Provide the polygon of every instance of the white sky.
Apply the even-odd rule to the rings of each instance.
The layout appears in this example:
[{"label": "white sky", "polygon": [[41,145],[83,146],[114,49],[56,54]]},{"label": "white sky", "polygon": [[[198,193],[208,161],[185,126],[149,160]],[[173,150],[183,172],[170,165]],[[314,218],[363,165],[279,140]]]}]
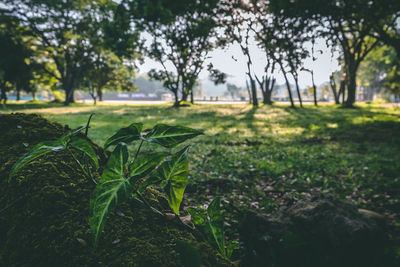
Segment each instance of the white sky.
[{"label": "white sky", "polygon": [[[238,44],[234,44],[225,49],[216,49],[209,54],[210,57],[204,65],[204,69],[200,74],[200,79],[203,80],[208,79],[208,74],[206,67],[209,62],[213,63],[214,67],[228,74],[228,82],[237,84],[239,86],[245,86],[246,60]],[[314,51],[323,50],[323,55],[315,52],[317,59],[314,63],[311,58],[306,59],[304,66],[305,68],[314,70],[315,83],[318,85],[328,81],[331,73],[339,68],[337,60],[337,53],[332,57],[331,49],[326,47],[324,40],[317,40]],[[257,73],[261,74],[264,68],[265,55],[254,43],[250,48],[253,64],[253,70]],[[146,57],[144,64],[139,65],[139,73],[145,73],[153,68],[160,69],[160,64]],[[300,86],[303,87],[311,85],[311,74],[307,72],[299,72],[299,78]],[[275,75],[278,84],[284,84],[284,79],[281,73],[277,72]],[[307,48],[311,50],[311,44],[307,45]],[[233,56],[237,61],[232,58]],[[171,72],[173,69],[171,66]]]}]

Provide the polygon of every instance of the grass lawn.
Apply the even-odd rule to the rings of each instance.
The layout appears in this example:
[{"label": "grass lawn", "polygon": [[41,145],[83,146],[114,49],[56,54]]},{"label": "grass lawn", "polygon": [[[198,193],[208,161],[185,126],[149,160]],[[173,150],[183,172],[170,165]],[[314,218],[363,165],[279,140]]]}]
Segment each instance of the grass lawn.
[{"label": "grass lawn", "polygon": [[224,196],[225,209],[230,224],[234,226],[240,216],[241,210],[249,208],[265,212],[270,212],[283,205],[317,192],[333,194],[356,204],[360,207],[369,209],[386,215],[393,225],[400,226],[400,122],[400,109],[395,107],[385,107],[362,105],[355,109],[342,109],[332,105],[328,105],[317,107],[307,106],[303,109],[292,109],[287,106],[263,106],[256,108],[246,105],[199,105],[178,109],[174,109],[167,105],[129,105],[101,104],[97,106],[76,104],[66,108],[60,104],[10,104],[0,109],[4,113],[18,112],[39,113],[50,120],[69,125],[72,128],[85,124],[89,115],[95,112],[88,135],[100,145],[119,128],[126,126],[133,122],[142,122],[149,128],[158,123],[178,124],[205,130],[206,135],[195,138],[190,153],[191,183],[187,190],[185,205],[208,204],[216,194]]}]

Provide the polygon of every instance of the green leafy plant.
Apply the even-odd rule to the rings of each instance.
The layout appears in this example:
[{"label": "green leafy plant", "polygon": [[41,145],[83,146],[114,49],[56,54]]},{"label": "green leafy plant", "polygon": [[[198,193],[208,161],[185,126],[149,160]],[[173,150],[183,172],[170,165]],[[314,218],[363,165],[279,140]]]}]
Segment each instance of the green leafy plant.
[{"label": "green leafy plant", "polygon": [[196,209],[192,208],[188,208],[188,211],[192,217],[194,223],[199,230],[204,234],[207,241],[212,245],[217,248],[220,254],[224,257],[229,259],[231,256],[233,251],[237,246],[237,242],[231,242],[225,243],[224,224],[224,218],[222,215],[220,206],[221,198],[217,196],[210,204],[207,209],[203,209],[199,208]]},{"label": "green leafy plant", "polygon": [[[163,124],[158,124],[148,132],[143,134],[141,133],[143,126],[141,123],[131,123],[133,124],[119,130],[105,142],[104,148],[116,145],[105,166],[100,179],[91,197],[90,206],[89,224],[94,237],[94,243],[96,247],[108,214],[116,208],[121,203],[131,198],[142,203],[150,208],[157,213],[162,214],[154,208],[143,198],[141,194],[146,187],[152,185],[160,185],[163,189],[167,196],[169,205],[175,214],[179,216],[179,208],[183,198],[183,194],[187,184],[189,171],[187,154],[189,147],[188,145],[174,153],[166,152],[155,152],[139,155],[144,142],[148,142],[157,144],[167,148],[175,148],[178,144],[203,133],[201,131],[181,126],[171,126]],[[126,144],[140,140],[140,144],[132,160],[129,159],[129,153]]]},{"label": "green leafy plant", "polygon": [[[86,137],[77,135],[83,130],[89,127],[87,126],[83,126],[76,129],[69,131],[63,135],[58,139],[54,141],[49,141],[41,142],[36,145],[29,151],[20,158],[13,166],[10,172],[9,176],[9,180],[14,177],[18,170],[30,162],[39,157],[51,152],[58,152],[74,148],[82,152],[86,157],[90,159],[98,170],[99,164],[96,153],[91,144]],[[89,166],[84,167],[79,161],[77,161],[86,174],[89,170]]]},{"label": "green leafy plant", "polygon": [[[35,159],[51,152],[58,152],[66,150],[70,152],[70,153],[74,159],[78,164],[85,175],[90,178],[94,181],[88,161],[91,161],[97,171],[99,164],[97,156],[95,151],[91,144],[87,138],[88,131],[93,114],[91,114],[87,122],[86,126],[82,126],[75,129],[67,132],[58,139],[53,141],[49,141],[41,142],[34,146],[31,150],[26,153],[15,163],[11,169],[9,176],[9,181],[14,177],[18,170]],[[82,163],[77,159],[71,151],[71,149],[75,149],[79,151],[83,154],[84,162]],[[85,129],[85,133],[84,136],[78,134]]]},{"label": "green leafy plant", "polygon": [[[141,149],[144,142],[153,143],[168,149],[173,148],[185,141],[203,133],[202,131],[180,126],[174,126],[159,124],[146,133],[142,133],[143,123],[133,123],[127,127],[121,128],[105,142],[104,149],[115,146],[104,167],[99,180],[94,179],[90,171],[88,160],[92,161],[96,169],[100,169],[97,156],[91,144],[86,137],[78,134],[81,130],[86,129],[85,136],[89,127],[91,116],[86,126],[68,132],[55,141],[43,142],[38,144],[16,162],[11,170],[9,178],[13,177],[20,168],[35,159],[47,153],[68,150],[74,148],[82,152],[84,161],[82,163],[71,153],[86,176],[91,178],[96,185],[90,200],[89,224],[94,237],[94,247],[98,245],[99,238],[109,213],[124,201],[131,199],[138,201],[160,215],[164,215],[150,205],[141,194],[145,188],[151,185],[159,185],[167,195],[169,205],[175,214],[179,216],[179,209],[188,180],[189,168],[187,156],[189,145],[173,152],[169,151],[155,152],[140,154]],[[126,145],[135,141],[141,142],[133,158],[131,159]],[[179,222],[183,224],[178,217]]]}]

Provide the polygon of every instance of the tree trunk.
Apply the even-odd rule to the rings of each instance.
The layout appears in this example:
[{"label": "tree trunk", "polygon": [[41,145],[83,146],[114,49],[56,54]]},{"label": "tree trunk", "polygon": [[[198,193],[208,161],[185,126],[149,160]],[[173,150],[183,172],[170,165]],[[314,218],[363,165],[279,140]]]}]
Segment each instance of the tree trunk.
[{"label": "tree trunk", "polygon": [[268,105],[272,105],[272,94],[275,82],[275,79],[270,77],[269,80],[267,77],[265,84],[265,88],[263,92],[263,103]]},{"label": "tree trunk", "polygon": [[272,101],[271,98],[272,92],[270,90],[266,90],[263,94],[263,104],[272,105]]},{"label": "tree trunk", "polygon": [[292,95],[290,86],[287,76],[287,74],[283,67],[281,63],[280,63],[283,75],[284,75],[285,81],[287,88],[292,109],[293,108],[295,108],[295,105],[294,104]]},{"label": "tree trunk", "polygon": [[246,88],[248,92],[249,98],[249,104],[253,103],[252,102],[252,96],[249,84],[247,78],[246,80]]},{"label": "tree trunk", "polygon": [[187,102],[188,94],[187,90],[184,89],[186,88],[182,88],[182,96],[181,101]]},{"label": "tree trunk", "polygon": [[340,104],[340,100],[339,98],[340,94],[340,90],[338,95],[336,84],[336,83],[333,76],[330,76],[330,83],[332,91],[334,96],[335,104]]},{"label": "tree trunk", "polygon": [[317,93],[316,88],[317,90],[314,79],[314,74],[313,70],[311,70],[312,82],[313,87],[314,103],[315,106],[318,106],[317,97]]},{"label": "tree trunk", "polygon": [[251,86],[252,98],[253,106],[258,106],[257,91],[256,85],[254,79],[251,77],[250,76]]},{"label": "tree trunk", "polygon": [[191,104],[194,104],[194,95],[193,88],[191,88],[190,93],[190,100]]},{"label": "tree trunk", "polygon": [[173,91],[175,100],[173,106],[174,107],[179,107],[180,102],[179,99],[177,90],[175,91]]},{"label": "tree trunk", "polygon": [[97,90],[98,101],[102,102],[103,100],[103,93],[101,88]]},{"label": "tree trunk", "polygon": [[338,100],[338,104],[340,104],[340,98],[342,98],[342,103],[344,103],[345,95],[345,84],[346,86],[345,78],[342,78],[340,82],[340,86],[339,91],[337,96]]},{"label": "tree trunk", "polygon": [[7,96],[6,92],[5,83],[3,83],[2,87],[1,85],[1,90],[0,103],[3,99],[3,104],[6,104],[7,100]]},{"label": "tree trunk", "polygon": [[93,103],[96,107],[97,101],[97,97],[95,91],[90,89],[89,92],[89,93],[93,100]]},{"label": "tree trunk", "polygon": [[248,76],[250,81],[250,86],[252,101],[253,106],[258,106],[257,91],[255,90],[257,90],[254,78],[252,77],[250,73],[247,73]]},{"label": "tree trunk", "polygon": [[299,88],[298,79],[297,75],[294,75],[292,72],[292,75],[295,81],[296,90],[297,92],[300,105],[301,108],[303,108],[302,100]]},{"label": "tree trunk", "polygon": [[20,92],[21,94],[20,89],[17,88],[16,93],[17,91],[16,100],[19,101],[20,101]]},{"label": "tree trunk", "polygon": [[347,77],[348,79],[347,95],[347,99],[344,105],[346,106],[344,107],[353,107],[354,102],[355,104],[356,96],[356,71],[353,69],[351,69],[351,71],[349,67],[349,72]]},{"label": "tree trunk", "polygon": [[346,87],[346,83],[344,79],[342,86],[341,95],[342,93],[342,104],[346,103],[345,102],[345,97]]},{"label": "tree trunk", "polygon": [[71,103],[73,102],[73,92],[71,88],[66,88],[64,89],[65,93],[65,100],[64,105],[67,106]]}]

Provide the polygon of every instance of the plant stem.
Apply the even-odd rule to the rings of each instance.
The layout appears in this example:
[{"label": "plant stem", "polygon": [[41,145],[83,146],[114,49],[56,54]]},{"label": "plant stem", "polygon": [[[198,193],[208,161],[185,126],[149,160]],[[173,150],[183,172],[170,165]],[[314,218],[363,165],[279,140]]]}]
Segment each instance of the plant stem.
[{"label": "plant stem", "polygon": [[91,119],[94,114],[93,112],[89,117],[87,123],[85,131],[85,135],[87,138],[90,123]]},{"label": "plant stem", "polygon": [[142,139],[141,142],[137,151],[135,155],[134,160],[136,159],[139,153],[141,148],[144,141]]}]

